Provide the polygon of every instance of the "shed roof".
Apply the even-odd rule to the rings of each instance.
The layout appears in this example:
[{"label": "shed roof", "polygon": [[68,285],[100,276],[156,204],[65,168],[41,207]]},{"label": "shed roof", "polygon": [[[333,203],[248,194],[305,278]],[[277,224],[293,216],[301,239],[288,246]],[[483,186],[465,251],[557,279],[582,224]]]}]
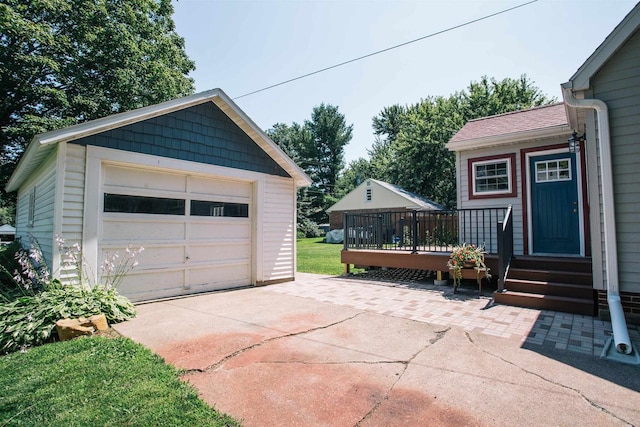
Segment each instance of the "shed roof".
[{"label": "shed roof", "polygon": [[410,192],[397,185],[378,180],[370,179],[377,183],[395,193],[405,198],[413,203],[417,206],[422,210],[439,210],[444,209],[442,206],[436,203],[425,197],[419,195],[415,193]]},{"label": "shed roof", "polygon": [[207,91],[184,97],[82,123],[61,129],[35,135],[26,150],[6,186],[6,192],[15,191],[53,150],[58,142],[66,142],[71,141],[159,116],[208,102],[212,102],[219,108],[234,122],[263,150],[294,179],[298,186],[310,185],[311,180],[302,169],[295,164],[278,145],[271,140],[220,88]]},{"label": "shed roof", "polygon": [[[367,179],[357,187],[328,209],[327,212],[337,211],[367,209],[372,208],[379,209],[383,208],[387,209],[400,208],[405,208],[417,210],[440,210],[444,209],[442,206],[426,198],[411,192],[405,190],[399,186],[382,181],[373,179]],[[377,188],[374,203],[372,204],[366,203],[363,194],[368,182],[372,183]],[[378,193],[378,188],[382,188],[390,197],[381,197]]]},{"label": "shed roof", "polygon": [[547,137],[564,134],[570,131],[563,103],[557,103],[548,105],[471,120],[460,129],[446,145],[452,151],[511,143],[537,137]]},{"label": "shed roof", "polygon": [[16,228],[8,224],[6,224],[1,226],[0,227],[0,234],[6,235],[9,234],[15,234],[16,232]]}]

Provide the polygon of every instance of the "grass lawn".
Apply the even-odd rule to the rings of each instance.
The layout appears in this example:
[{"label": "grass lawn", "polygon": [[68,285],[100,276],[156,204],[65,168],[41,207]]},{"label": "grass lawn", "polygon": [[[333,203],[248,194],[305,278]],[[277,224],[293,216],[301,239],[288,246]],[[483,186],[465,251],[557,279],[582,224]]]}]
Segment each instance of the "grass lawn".
[{"label": "grass lawn", "polygon": [[228,416],[217,412],[198,398],[195,388],[179,380],[178,371],[146,348],[125,338],[92,337],[45,345],[30,349],[25,353],[14,353],[0,357],[0,426],[87,426],[110,425],[145,426],[239,426],[240,424]]},{"label": "grass lawn", "polygon": [[297,239],[297,270],[301,272],[332,275],[339,275],[343,273],[343,266],[340,261],[340,253],[343,248],[343,244],[331,244],[323,243],[323,237],[317,238]]}]

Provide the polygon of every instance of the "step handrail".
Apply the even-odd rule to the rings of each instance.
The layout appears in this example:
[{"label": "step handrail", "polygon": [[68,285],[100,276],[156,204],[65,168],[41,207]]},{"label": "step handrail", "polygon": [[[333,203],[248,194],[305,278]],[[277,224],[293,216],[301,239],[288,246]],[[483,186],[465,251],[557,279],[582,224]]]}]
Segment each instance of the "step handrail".
[{"label": "step handrail", "polygon": [[513,227],[512,206],[509,205],[502,221],[498,221],[498,237],[497,241],[498,251],[498,292],[505,292],[504,286],[513,256]]}]

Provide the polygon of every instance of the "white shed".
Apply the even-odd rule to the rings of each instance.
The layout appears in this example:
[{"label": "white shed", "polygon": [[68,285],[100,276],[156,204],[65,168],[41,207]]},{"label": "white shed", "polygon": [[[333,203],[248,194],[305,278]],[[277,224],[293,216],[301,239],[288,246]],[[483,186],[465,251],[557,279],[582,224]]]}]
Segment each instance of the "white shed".
[{"label": "white shed", "polygon": [[89,274],[95,279],[101,262],[111,253],[124,250],[128,245],[145,246],[138,265],[124,281],[118,291],[135,301],[146,300],[228,288],[275,283],[294,279],[296,268],[296,189],[311,184],[308,177],[220,88],[34,136],[7,185],[7,191],[18,191],[16,226],[18,236],[32,235],[37,238],[52,269],[65,281],[78,280],[73,271],[60,271],[60,257],[55,242],[55,235],[61,235],[68,244],[81,243]]},{"label": "white shed", "polygon": [[325,211],[329,214],[331,229],[342,229],[343,225],[343,215],[345,212],[354,213],[369,213],[378,212],[403,211],[444,210],[442,206],[424,197],[405,190],[399,186],[375,179],[367,179]]}]

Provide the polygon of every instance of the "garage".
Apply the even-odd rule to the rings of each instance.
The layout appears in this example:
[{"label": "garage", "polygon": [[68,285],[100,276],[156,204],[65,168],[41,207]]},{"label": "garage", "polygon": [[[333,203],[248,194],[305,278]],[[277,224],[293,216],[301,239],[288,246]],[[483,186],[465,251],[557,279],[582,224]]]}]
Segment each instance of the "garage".
[{"label": "garage", "polygon": [[102,225],[99,247],[99,259],[103,260],[116,251],[123,255],[127,245],[145,248],[139,256],[139,264],[120,286],[120,291],[134,301],[251,285],[251,222],[250,215],[252,184],[243,182],[110,165],[104,165]]},{"label": "garage", "polygon": [[[34,136],[7,187],[8,192],[18,190],[17,234],[27,241],[30,234],[37,238],[52,269],[66,283],[98,283],[102,282],[101,268],[107,258],[117,252],[123,257],[126,247],[144,247],[136,266],[124,279],[117,289],[133,301],[143,301],[246,286],[278,283],[295,279],[296,192],[298,188],[312,183],[309,178],[220,88]],[[66,267],[54,242],[61,235],[69,245],[80,244],[85,264],[82,274]]]}]

